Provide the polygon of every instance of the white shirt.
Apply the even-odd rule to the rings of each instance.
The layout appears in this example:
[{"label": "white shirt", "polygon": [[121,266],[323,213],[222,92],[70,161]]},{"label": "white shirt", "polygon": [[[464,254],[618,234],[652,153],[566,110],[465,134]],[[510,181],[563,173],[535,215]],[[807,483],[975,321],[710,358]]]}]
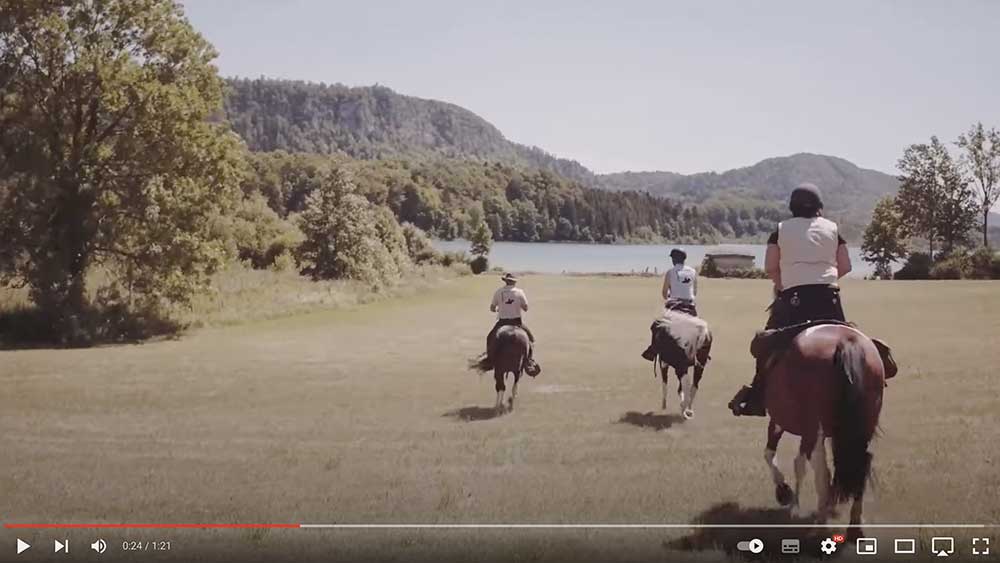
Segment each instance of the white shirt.
[{"label": "white shirt", "polygon": [[689,300],[693,303],[695,301],[697,288],[697,272],[689,266],[678,264],[665,273],[664,286],[664,293],[666,294],[669,288],[669,298]]},{"label": "white shirt", "polygon": [[822,217],[808,218],[798,217],[779,223],[777,242],[780,252],[781,287],[785,289],[803,285],[822,284],[835,284],[839,278],[837,261],[838,247],[841,241],[836,223]]},{"label": "white shirt", "polygon": [[522,311],[526,311],[528,306],[528,302],[524,291],[519,288],[505,286],[498,289],[494,294],[491,305],[496,308],[500,319],[512,319],[521,317]]}]

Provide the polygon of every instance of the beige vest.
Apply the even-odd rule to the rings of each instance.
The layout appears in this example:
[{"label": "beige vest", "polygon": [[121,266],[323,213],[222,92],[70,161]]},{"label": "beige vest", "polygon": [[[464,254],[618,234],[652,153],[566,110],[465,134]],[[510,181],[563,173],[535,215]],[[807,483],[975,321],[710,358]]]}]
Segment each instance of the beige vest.
[{"label": "beige vest", "polygon": [[780,251],[781,286],[786,289],[802,285],[821,284],[835,284],[838,279],[837,255],[839,236],[837,224],[823,217],[809,218],[796,217],[778,224],[778,244]]}]

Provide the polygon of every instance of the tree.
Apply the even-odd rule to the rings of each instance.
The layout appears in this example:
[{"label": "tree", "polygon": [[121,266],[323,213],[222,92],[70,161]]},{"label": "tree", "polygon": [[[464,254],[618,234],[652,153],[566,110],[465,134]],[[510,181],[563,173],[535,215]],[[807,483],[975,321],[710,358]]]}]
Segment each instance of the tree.
[{"label": "tree", "polygon": [[875,273],[882,279],[892,279],[891,264],[897,260],[906,256],[908,249],[901,228],[901,221],[893,197],[885,197],[878,202],[873,212],[872,219],[865,231],[861,248],[864,260],[875,265]]},{"label": "tree", "polygon": [[[378,286],[397,280],[400,272],[392,253],[382,240],[388,233],[380,232],[379,221],[373,205],[357,193],[346,174],[341,169],[332,169],[318,187],[306,197],[304,211],[297,217],[305,239],[297,249],[299,262],[305,266],[303,272],[315,279],[354,279]],[[406,244],[404,232],[398,231],[400,249]],[[397,238],[394,232],[390,237]]]},{"label": "tree", "polygon": [[936,242],[941,242],[945,251],[949,252],[967,239],[969,231],[974,228],[977,212],[971,191],[944,145],[936,137],[931,137],[931,144],[915,144],[907,147],[897,166],[903,173],[900,177],[901,185],[895,199],[904,231],[907,236],[920,236],[928,239],[929,253],[933,259]]},{"label": "tree", "polygon": [[964,151],[961,161],[964,169],[978,189],[977,197],[982,217],[983,246],[989,246],[988,232],[989,228],[988,223],[990,211],[1000,198],[1000,131],[995,128],[985,130],[982,123],[976,123],[967,133],[960,135],[957,143]]},{"label": "tree", "polygon": [[26,2],[19,0],[0,0],[0,199],[0,227],[5,239],[0,275],[4,284],[27,283],[33,302],[54,321],[56,330],[88,308],[87,275],[96,265],[111,274],[113,283],[151,305],[166,300],[184,302],[226,259],[226,241],[212,233],[213,218],[228,213],[235,201],[243,160],[239,140],[223,126],[207,119],[222,107],[222,83],[211,63],[217,53],[188,23],[178,5],[169,0],[127,0]]},{"label": "tree", "polygon": [[492,233],[485,220],[481,220],[471,235],[471,252],[475,257],[470,264],[473,273],[478,274],[487,270],[489,266],[488,257],[492,243]]},{"label": "tree", "polygon": [[470,241],[471,243],[471,253],[475,256],[487,256],[490,251],[492,243],[492,233],[485,221],[480,221],[472,233]]}]

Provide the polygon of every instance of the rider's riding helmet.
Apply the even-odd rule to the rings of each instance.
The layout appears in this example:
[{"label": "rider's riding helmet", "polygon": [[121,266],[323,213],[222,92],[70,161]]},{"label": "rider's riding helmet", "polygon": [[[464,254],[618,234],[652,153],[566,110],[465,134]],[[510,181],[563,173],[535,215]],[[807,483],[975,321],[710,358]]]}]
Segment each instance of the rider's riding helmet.
[{"label": "rider's riding helmet", "polygon": [[674,263],[682,263],[686,260],[687,256],[686,252],[680,249],[674,248],[669,254]]},{"label": "rider's riding helmet", "polygon": [[809,183],[802,183],[793,190],[790,197],[789,208],[794,217],[804,217],[809,218],[818,216],[823,206],[820,190],[816,185]]}]

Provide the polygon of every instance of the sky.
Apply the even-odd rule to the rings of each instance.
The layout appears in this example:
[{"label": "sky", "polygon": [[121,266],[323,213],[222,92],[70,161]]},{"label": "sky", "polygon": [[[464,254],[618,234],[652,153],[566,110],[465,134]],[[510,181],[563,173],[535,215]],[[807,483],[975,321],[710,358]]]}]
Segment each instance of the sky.
[{"label": "sky", "polygon": [[380,84],[403,94],[451,102],[471,110],[499,128],[508,139],[576,160],[595,171],[664,170],[688,173],[745,167],[769,157],[808,152],[840,156],[861,166],[892,173],[905,146],[936,136],[949,143],[976,121],[1000,128],[1000,64],[996,36],[1000,27],[1000,1],[728,1],[632,1],[542,0],[491,2],[476,0],[429,0],[390,2],[375,0],[182,0],[189,20],[221,52],[216,64],[224,76],[284,78],[358,86]]}]

